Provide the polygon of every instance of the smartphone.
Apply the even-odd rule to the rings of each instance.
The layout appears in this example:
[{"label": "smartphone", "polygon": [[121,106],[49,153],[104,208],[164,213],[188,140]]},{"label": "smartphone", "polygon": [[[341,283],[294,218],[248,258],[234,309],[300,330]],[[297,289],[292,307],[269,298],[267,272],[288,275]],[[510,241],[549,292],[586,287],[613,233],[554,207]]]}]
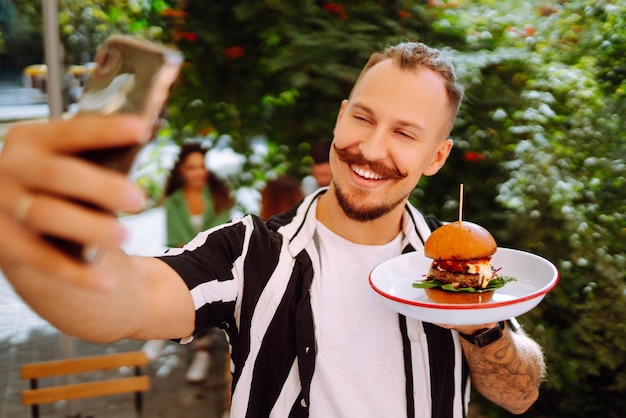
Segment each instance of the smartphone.
[{"label": "smartphone", "polygon": [[[148,125],[152,127],[152,138],[156,134],[160,117],[172,86],[178,75],[183,59],[182,53],[176,49],[152,42],[126,36],[112,36],[98,50],[95,57],[95,68],[87,80],[82,94],[78,102],[78,115],[85,114],[109,115],[119,113],[132,113],[144,116]],[[143,145],[84,152],[81,156],[105,167],[124,173],[130,171],[136,155]]]},{"label": "smartphone", "polygon": [[[128,36],[116,35],[107,39],[98,49],[95,56],[95,68],[89,75],[78,103],[77,116],[88,114],[110,115],[120,113],[128,113],[140,115],[146,119],[146,128],[152,140],[157,133],[164,107],[173,84],[177,78],[183,59],[183,54],[174,48],[157,43]],[[128,174],[131,169],[137,154],[143,145],[138,144],[130,146],[88,151],[81,153],[81,157],[109,169]],[[97,248],[84,248],[79,244],[56,238],[50,238],[53,243],[73,257],[86,262],[93,260],[97,254]]]}]

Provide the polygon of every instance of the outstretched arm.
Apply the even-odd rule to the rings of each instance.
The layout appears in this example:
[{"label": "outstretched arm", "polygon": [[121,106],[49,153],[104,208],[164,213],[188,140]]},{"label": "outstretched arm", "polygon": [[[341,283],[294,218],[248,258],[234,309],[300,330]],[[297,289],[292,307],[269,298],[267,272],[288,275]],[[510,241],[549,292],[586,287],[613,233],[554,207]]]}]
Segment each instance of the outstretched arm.
[{"label": "outstretched arm", "polygon": [[[503,331],[502,337],[490,344],[481,348],[461,338],[461,342],[469,367],[473,386],[488,399],[515,414],[520,414],[526,411],[537,400],[539,387],[544,377],[545,371],[545,365],[542,351],[538,344],[524,334],[521,329],[514,331],[507,325]],[[460,332],[471,334],[473,330],[464,330],[457,328]]]},{"label": "outstretched arm", "polygon": [[[128,256],[119,248],[125,232],[112,213],[135,210],[140,207],[141,191],[121,174],[100,168],[74,156],[83,150],[123,146],[142,141],[147,129],[143,120],[132,117],[81,117],[69,120],[17,125],[7,133],[0,159],[0,267],[18,293],[38,314],[64,332],[91,341],[106,342],[124,338],[179,338],[188,336],[193,331],[195,314],[192,300],[181,278],[161,260]],[[104,251],[95,263],[84,263],[68,257],[43,238],[45,234],[88,245],[96,245]],[[85,201],[105,209],[107,213],[81,206],[77,201]]]}]

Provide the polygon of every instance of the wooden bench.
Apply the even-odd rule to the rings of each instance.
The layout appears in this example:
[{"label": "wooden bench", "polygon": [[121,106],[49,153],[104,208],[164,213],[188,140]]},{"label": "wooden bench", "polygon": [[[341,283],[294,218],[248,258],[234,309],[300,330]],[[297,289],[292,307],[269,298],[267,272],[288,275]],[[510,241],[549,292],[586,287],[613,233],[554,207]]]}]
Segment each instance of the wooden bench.
[{"label": "wooden bench", "polygon": [[[31,415],[35,418],[39,417],[39,404],[56,402],[62,400],[68,400],[113,395],[134,392],[134,402],[136,411],[141,415],[142,409],[142,392],[150,389],[150,378],[142,372],[141,367],[149,363],[143,350],[124,353],[58,360],[26,364],[21,366],[21,378],[30,380],[30,389],[22,390],[22,405],[31,405]],[[134,367],[134,376],[104,379],[89,382],[68,384],[39,388],[37,379],[114,369],[124,367]]]}]

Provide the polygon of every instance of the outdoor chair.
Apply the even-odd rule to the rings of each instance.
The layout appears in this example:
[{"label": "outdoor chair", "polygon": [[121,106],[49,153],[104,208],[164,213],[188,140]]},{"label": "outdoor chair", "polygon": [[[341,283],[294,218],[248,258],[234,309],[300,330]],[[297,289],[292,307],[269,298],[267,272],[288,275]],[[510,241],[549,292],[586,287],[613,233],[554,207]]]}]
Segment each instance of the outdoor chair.
[{"label": "outdoor chair", "polygon": [[[39,418],[39,405],[64,400],[80,399],[129,393],[134,393],[134,407],[139,416],[142,412],[142,392],[150,389],[150,377],[143,373],[141,367],[147,365],[148,360],[143,350],[123,353],[57,360],[26,364],[21,366],[21,378],[30,380],[30,389],[22,390],[22,405],[31,406],[31,417]],[[39,387],[40,379],[123,368],[129,367],[134,369],[134,376],[117,377],[103,376],[96,376],[90,381],[58,385],[51,385],[47,387]]]}]

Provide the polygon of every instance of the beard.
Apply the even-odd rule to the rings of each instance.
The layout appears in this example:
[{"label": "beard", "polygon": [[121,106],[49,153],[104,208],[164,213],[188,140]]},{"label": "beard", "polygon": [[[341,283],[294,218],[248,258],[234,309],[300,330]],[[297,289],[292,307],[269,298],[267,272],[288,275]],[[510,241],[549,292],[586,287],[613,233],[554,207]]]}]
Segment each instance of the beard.
[{"label": "beard", "polygon": [[333,181],[336,196],[338,203],[343,211],[349,218],[358,222],[366,222],[375,220],[387,214],[404,202],[408,195],[403,196],[395,201],[383,204],[363,206],[363,204],[359,204],[361,201],[359,196],[350,196],[346,193]]},{"label": "beard", "polygon": [[[367,197],[367,193],[363,191],[357,191],[351,194],[342,189],[333,178],[333,184],[337,201],[343,211],[349,218],[358,222],[366,222],[375,220],[385,215],[390,212],[405,201],[409,194],[407,194],[391,202],[384,201],[379,204],[362,204],[363,200]],[[360,154],[352,154],[345,149],[340,149],[335,146],[334,149],[339,159],[349,166],[354,165],[367,165],[374,171],[378,173],[388,180],[397,180],[407,177],[407,174],[401,172],[396,168],[390,168],[379,162],[369,162]]]}]

